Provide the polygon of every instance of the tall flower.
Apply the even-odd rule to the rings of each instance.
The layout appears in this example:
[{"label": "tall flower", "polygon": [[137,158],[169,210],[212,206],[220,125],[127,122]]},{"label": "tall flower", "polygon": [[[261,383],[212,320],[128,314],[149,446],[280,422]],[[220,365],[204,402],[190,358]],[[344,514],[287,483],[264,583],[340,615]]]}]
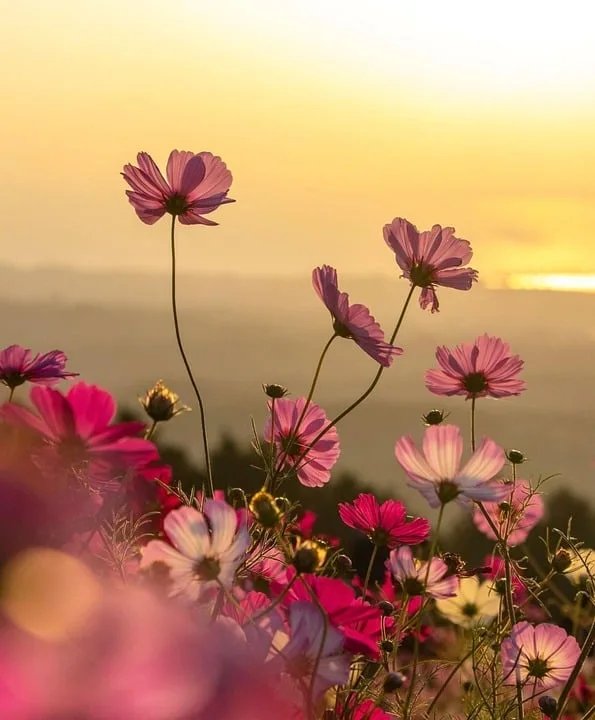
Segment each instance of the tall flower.
[{"label": "tall flower", "polygon": [[310,602],[297,602],[292,604],[289,610],[289,621],[291,632],[289,641],[282,650],[286,673],[307,687],[313,681],[314,695],[317,698],[329,688],[335,685],[341,685],[346,682],[349,676],[350,656],[343,652],[344,635],[338,630],[327,623],[319,609]]},{"label": "tall flower", "polygon": [[439,558],[433,557],[429,563],[415,560],[410,547],[402,547],[391,551],[387,564],[394,578],[410,596],[427,595],[436,599],[452,597],[456,594],[459,582],[457,576],[448,574],[449,570],[445,562]]},{"label": "tall flower", "polygon": [[[509,546],[515,546],[525,541],[529,533],[543,517],[544,511],[544,505],[541,494],[533,492],[529,483],[525,480],[517,479],[514,485],[501,482],[508,491],[508,495],[502,502],[488,502],[484,504],[484,509],[498,530],[500,536],[505,538]],[[477,507],[474,512],[473,519],[476,526],[484,535],[493,540],[497,539],[490,525],[482,512]]]},{"label": "tall flower", "polygon": [[464,343],[451,350],[444,346],[436,348],[436,357],[441,369],[429,369],[425,375],[426,388],[434,394],[447,396],[460,395],[466,398],[490,397],[497,398],[518,395],[525,389],[525,382],[517,378],[525,363],[518,355],[511,355],[509,344],[498,338],[484,334],[471,343]]},{"label": "tall flower", "polygon": [[116,412],[116,404],[110,393],[93,385],[79,382],[70,387],[66,394],[47,387],[36,387],[31,390],[30,399],[37,412],[12,404],[5,404],[1,410],[2,418],[11,423],[33,429],[42,437],[44,444],[37,457],[41,469],[50,471],[83,473],[89,482],[104,480],[111,466],[138,469],[157,459],[158,453],[153,443],[136,436],[145,428],[144,424],[139,422],[112,423]]},{"label": "tall flower", "polygon": [[309,403],[306,408],[306,397],[301,397],[294,400],[282,398],[275,401],[274,423],[269,416],[265,427],[264,436],[267,441],[276,443],[280,456],[280,461],[292,467],[297,467],[297,477],[301,484],[310,487],[321,487],[330,480],[330,473],[340,454],[338,434],[335,428],[331,427],[322,437],[312,444],[321,430],[330,422],[323,410],[314,403]]},{"label": "tall flower", "polygon": [[576,640],[557,625],[545,623],[535,626],[523,621],[513,626],[510,636],[503,641],[501,647],[501,658],[504,675],[504,684],[511,685],[522,683],[528,695],[533,696],[563,683],[569,678],[579,658],[580,648]]},{"label": "tall flower", "polygon": [[392,549],[402,544],[411,545],[416,545],[427,539],[430,531],[430,522],[424,518],[407,519],[406,511],[403,504],[390,499],[380,504],[373,494],[362,493],[351,503],[340,503],[338,507],[341,520],[347,525],[366,534],[372,542],[379,546],[387,546]]},{"label": "tall flower", "polygon": [[460,587],[455,597],[437,600],[436,605],[439,611],[452,622],[466,628],[471,628],[476,625],[487,623],[497,616],[500,603],[500,597],[490,582],[480,582],[476,576],[460,578]]},{"label": "tall flower", "polygon": [[67,372],[65,368],[67,357],[62,351],[56,350],[45,353],[40,353],[33,355],[31,350],[18,345],[11,345],[0,351],[0,382],[12,390],[26,382],[42,385],[52,385],[63,379],[77,376],[78,373]]},{"label": "tall flower", "polygon": [[327,265],[313,269],[312,278],[314,289],[329,311],[333,319],[333,327],[336,334],[344,338],[353,339],[356,344],[378,363],[385,367],[390,366],[394,356],[402,354],[403,350],[388,344],[385,340],[384,333],[366,306],[359,304],[350,305],[348,294],[338,290],[337,270]]},{"label": "tall flower", "polygon": [[448,287],[460,290],[470,290],[473,282],[477,280],[477,271],[463,266],[469,262],[473,254],[470,243],[454,236],[454,228],[435,225],[428,231],[419,232],[415,226],[405,219],[396,217],[390,224],[385,225],[383,231],[385,242],[394,251],[397,263],[403,272],[402,277],[410,280],[412,287],[422,287],[419,303],[423,310],[430,307],[432,312],[439,311],[439,302],[436,293],[436,286]]},{"label": "tall flower", "polygon": [[170,595],[184,595],[192,600],[209,599],[211,592],[221,586],[229,589],[232,585],[236,571],[244,559],[251,538],[244,523],[239,524],[236,511],[224,501],[206,499],[203,512],[186,505],[170,512],[164,520],[164,532],[171,544],[158,540],[151,540],[142,550],[141,568],[146,568],[156,563],[162,563],[168,567],[171,584]]},{"label": "tall flower", "polygon": [[173,150],[170,154],[166,169],[167,181],[149,154],[140,151],[137,156],[138,167],[129,164],[125,165],[122,175],[131,188],[126,193],[139,218],[146,224],[153,224],[167,213],[179,219],[180,223],[188,225],[195,224],[214,225],[218,224],[204,217],[218,208],[222,204],[233,202],[227,195],[232,181],[232,175],[221,158],[209,152],[194,153],[186,151]]},{"label": "tall flower", "polygon": [[462,438],[459,428],[449,425],[431,426],[425,430],[421,453],[410,436],[405,436],[398,440],[395,447],[396,458],[408,476],[410,486],[419,491],[434,509],[454,500],[464,505],[470,500],[479,502],[503,500],[510,491],[509,487],[493,479],[501,469],[505,461],[504,450],[486,437],[464,466],[460,467],[462,452]]}]

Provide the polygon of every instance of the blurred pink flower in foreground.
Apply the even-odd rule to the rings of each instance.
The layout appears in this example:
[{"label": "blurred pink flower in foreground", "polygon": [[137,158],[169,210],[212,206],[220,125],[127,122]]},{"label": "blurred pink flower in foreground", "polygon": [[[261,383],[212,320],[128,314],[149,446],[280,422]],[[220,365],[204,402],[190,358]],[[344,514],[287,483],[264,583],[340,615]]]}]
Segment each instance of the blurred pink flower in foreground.
[{"label": "blurred pink flower in foreground", "polygon": [[204,513],[188,505],[169,512],[164,521],[164,532],[173,545],[159,540],[151,540],[142,550],[141,569],[156,563],[162,563],[168,567],[172,595],[184,595],[193,600],[206,598],[221,586],[228,589],[232,586],[236,570],[243,560],[251,538],[244,523],[239,524],[236,510],[223,501],[208,499],[204,502]]},{"label": "blurred pink flower in foreground", "polygon": [[523,367],[524,363],[518,355],[511,355],[509,344],[498,338],[484,334],[471,343],[464,343],[451,350],[444,346],[436,348],[436,357],[441,368],[428,370],[425,375],[425,382],[429,391],[435,394],[448,396],[461,395],[468,399],[488,396],[496,398],[518,395],[525,389],[525,382],[517,378]]},{"label": "blurred pink flower in foreground", "polygon": [[403,349],[390,345],[385,340],[384,333],[367,308],[361,304],[349,304],[349,295],[338,290],[337,270],[327,265],[313,269],[312,278],[314,289],[333,317],[333,326],[335,333],[341,337],[353,339],[357,345],[373,359],[384,367],[390,366],[394,356],[402,354]]},{"label": "blurred pink flower in foreground", "polygon": [[485,438],[464,466],[460,467],[463,443],[459,428],[451,425],[430,426],[425,431],[423,441],[423,454],[417,447],[411,437],[405,436],[398,440],[395,447],[395,457],[409,477],[409,485],[419,491],[433,508],[437,508],[444,504],[454,500],[464,505],[470,500],[479,502],[500,501],[510,493],[509,487],[493,479],[501,469],[505,461],[504,451],[490,439]]},{"label": "blurred pink flower in foreground", "polygon": [[553,624],[543,623],[534,627],[526,622],[520,622],[513,626],[510,637],[503,640],[501,647],[501,657],[504,675],[504,684],[515,685],[519,682],[523,683],[525,692],[531,696],[562,684],[568,679],[578,660],[580,653],[580,648],[576,640],[561,628]]},{"label": "blurred pink flower in foreground", "polygon": [[90,484],[110,482],[109,473],[110,465],[127,468],[139,468],[157,459],[158,455],[155,445],[149,441],[135,436],[145,428],[144,424],[139,422],[127,422],[112,424],[116,411],[116,404],[110,393],[92,385],[79,381],[64,394],[51,388],[37,386],[31,390],[30,398],[38,414],[15,404],[4,404],[1,409],[1,417],[10,423],[31,428],[43,438],[45,445],[38,451],[35,459],[42,470],[57,473],[81,473]]},{"label": "blurred pink flower in foreground", "polygon": [[65,367],[68,358],[62,351],[54,350],[43,354],[39,353],[32,356],[32,350],[16,345],[12,345],[0,351],[0,382],[13,389],[27,382],[43,385],[52,385],[63,379],[77,376],[78,373],[66,372]]},{"label": "blurred pink flower in foreground", "polygon": [[[500,502],[485,502],[484,508],[502,537],[506,538],[509,546],[515,546],[525,541],[530,531],[534,528],[544,515],[544,504],[541,494],[532,492],[530,484],[525,480],[517,479],[514,485],[501,482],[503,486],[507,488],[509,494]],[[473,517],[476,527],[487,537],[493,540],[497,539],[487,520],[480,510],[476,507]]]},{"label": "blurred pink flower in foreground", "polygon": [[430,522],[424,518],[407,519],[405,507],[401,502],[388,500],[380,504],[373,494],[362,493],[351,503],[339,503],[338,509],[342,521],[347,525],[366,534],[372,542],[380,546],[387,546],[392,549],[401,544],[415,545],[425,541],[430,532]]},{"label": "blurred pink flower in foreground", "polygon": [[232,175],[221,158],[209,152],[194,153],[186,151],[173,150],[170,154],[166,168],[167,180],[163,176],[151,156],[144,152],[137,153],[138,167],[129,164],[124,167],[123,176],[132,189],[125,191],[139,218],[146,224],[153,224],[167,213],[179,218],[180,223],[188,225],[194,224],[215,225],[218,224],[203,217],[223,204],[233,202],[227,195],[232,182]]},{"label": "blurred pink flower in foreground", "polygon": [[396,217],[390,224],[385,225],[383,231],[385,242],[394,251],[397,263],[403,272],[402,277],[409,279],[412,286],[422,288],[419,302],[423,310],[430,306],[432,312],[439,311],[439,303],[435,290],[436,285],[462,290],[470,290],[473,282],[477,280],[477,270],[461,267],[469,262],[473,254],[470,243],[454,236],[454,228],[434,225],[430,231],[419,232],[415,226],[405,219]]},{"label": "blurred pink flower in foreground", "polygon": [[264,432],[265,439],[269,442],[276,442],[278,450],[280,463],[294,467],[299,463],[296,476],[302,485],[310,487],[321,487],[330,480],[330,472],[340,454],[338,434],[333,426],[312,446],[313,442],[321,430],[328,424],[329,420],[324,411],[317,404],[310,402],[302,416],[306,403],[306,397],[301,397],[294,400],[283,398],[275,400],[274,426],[271,425],[271,417],[267,421]]},{"label": "blurred pink flower in foreground", "polygon": [[431,558],[428,572],[428,563],[415,560],[410,547],[402,547],[396,550],[391,551],[389,559],[387,563],[395,580],[400,584],[408,596],[426,595],[438,599],[442,599],[455,596],[459,585],[459,581],[457,575],[448,575],[448,567],[444,561],[438,558]]}]

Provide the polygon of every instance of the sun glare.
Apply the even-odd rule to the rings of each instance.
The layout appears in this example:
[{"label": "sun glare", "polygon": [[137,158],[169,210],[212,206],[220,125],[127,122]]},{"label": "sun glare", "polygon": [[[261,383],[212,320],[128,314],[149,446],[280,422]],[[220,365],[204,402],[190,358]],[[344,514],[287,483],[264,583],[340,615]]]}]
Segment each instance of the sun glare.
[{"label": "sun glare", "polygon": [[514,289],[537,290],[572,291],[581,292],[595,292],[595,274],[591,275],[563,274],[545,274],[541,275],[525,274],[514,274],[507,277],[505,283],[507,288]]}]

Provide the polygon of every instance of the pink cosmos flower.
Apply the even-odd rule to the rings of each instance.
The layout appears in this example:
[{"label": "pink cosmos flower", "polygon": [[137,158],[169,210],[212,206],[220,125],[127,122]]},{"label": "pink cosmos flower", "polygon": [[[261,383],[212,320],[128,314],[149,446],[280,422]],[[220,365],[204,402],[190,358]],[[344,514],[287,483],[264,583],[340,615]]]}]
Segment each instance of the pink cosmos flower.
[{"label": "pink cosmos flower", "polygon": [[385,225],[383,231],[385,241],[395,254],[397,263],[403,272],[402,277],[409,279],[412,286],[422,288],[419,302],[423,310],[430,306],[432,312],[439,311],[439,302],[435,291],[436,285],[462,290],[470,290],[473,282],[477,280],[478,273],[474,269],[461,267],[470,261],[473,253],[468,242],[454,236],[454,228],[434,225],[430,231],[419,232],[413,224],[402,218],[396,218],[389,224]]},{"label": "pink cosmos flower", "polygon": [[402,354],[402,349],[388,344],[385,340],[384,333],[367,308],[360,304],[349,305],[349,297],[347,293],[340,292],[338,288],[337,271],[328,265],[324,265],[313,270],[312,277],[313,286],[318,295],[330,312],[333,319],[333,327],[336,334],[342,337],[354,340],[367,354],[384,367],[390,366],[394,356]]},{"label": "pink cosmos flower", "polygon": [[352,504],[346,503],[339,503],[339,514],[343,522],[347,525],[366,534],[373,543],[379,546],[387,546],[392,549],[401,544],[414,545],[421,543],[427,538],[430,532],[430,524],[428,520],[423,518],[418,518],[408,521],[404,505],[400,502],[388,500],[380,505],[373,494],[363,493],[356,498]]},{"label": "pink cosmos flower", "polygon": [[504,675],[504,684],[515,685],[519,682],[523,683],[525,691],[530,696],[536,695],[567,681],[579,658],[580,648],[576,640],[557,625],[545,623],[535,626],[523,621],[513,626],[510,636],[503,641],[501,647],[501,658]]},{"label": "pink cosmos flower", "polygon": [[43,385],[52,385],[63,379],[77,376],[78,373],[66,372],[65,367],[68,358],[62,351],[54,350],[43,354],[39,353],[32,356],[31,350],[18,345],[12,345],[0,351],[0,381],[12,390],[17,387],[27,382]]},{"label": "pink cosmos flower", "polygon": [[244,559],[251,538],[244,523],[239,526],[236,511],[224,501],[207,499],[204,504],[204,513],[190,506],[184,506],[170,512],[164,520],[164,531],[171,545],[160,540],[151,540],[142,550],[141,568],[146,568],[157,562],[165,564],[169,569],[171,584],[170,595],[184,595],[191,600],[209,599],[220,586],[227,588],[232,586],[236,571]]},{"label": "pink cosmos flower", "polygon": [[319,609],[310,602],[297,602],[292,604],[289,610],[289,620],[291,631],[290,641],[283,647],[283,656],[288,674],[308,687],[315,669],[314,690],[315,697],[320,697],[328,688],[345,683],[349,676],[350,656],[343,652],[344,635],[334,627],[328,625]]},{"label": "pink cosmos flower", "polygon": [[[507,495],[500,503],[492,502],[485,502],[484,508],[498,530],[501,537],[505,537],[509,546],[516,546],[525,541],[530,531],[534,528],[544,515],[544,504],[541,494],[533,492],[529,483],[525,480],[517,479],[514,485],[501,482],[508,491]],[[473,517],[474,522],[479,531],[492,540],[497,539],[485,516],[476,507]]]},{"label": "pink cosmos flower", "polygon": [[405,436],[398,440],[395,447],[396,458],[408,476],[410,486],[419,491],[434,509],[454,500],[464,505],[471,501],[501,501],[510,491],[508,487],[493,479],[501,469],[505,461],[504,451],[491,440],[485,437],[464,467],[460,468],[462,452],[462,438],[459,428],[451,425],[431,426],[425,430],[423,441],[423,454],[417,447],[411,437]]},{"label": "pink cosmos flower", "polygon": [[484,334],[471,343],[464,343],[451,350],[444,346],[436,348],[436,357],[441,368],[428,370],[425,375],[426,387],[434,394],[447,396],[462,395],[467,399],[487,396],[497,398],[518,395],[525,389],[525,382],[516,378],[525,364],[518,355],[511,355],[509,344],[498,338]]},{"label": "pink cosmos flower", "polygon": [[391,552],[387,564],[393,575],[409,596],[427,595],[436,599],[442,599],[452,597],[456,595],[459,583],[457,575],[448,575],[448,566],[439,558],[432,558],[428,567],[428,563],[414,560],[411,548],[405,546]]},{"label": "pink cosmos flower", "polygon": [[122,175],[132,189],[125,191],[139,218],[146,224],[153,224],[167,213],[179,218],[180,223],[188,225],[194,224],[215,225],[218,224],[204,217],[218,208],[222,204],[233,202],[227,195],[232,181],[232,175],[221,158],[209,152],[194,153],[186,151],[173,150],[170,154],[166,168],[167,181],[163,176],[151,156],[141,151],[137,156],[138,167],[129,164],[125,166]]},{"label": "pink cosmos flower", "polygon": [[297,477],[302,485],[310,487],[321,487],[330,480],[330,473],[340,454],[338,434],[333,426],[312,446],[313,442],[319,433],[329,422],[327,415],[316,403],[309,403],[298,428],[298,422],[306,405],[306,397],[301,397],[294,400],[283,398],[275,400],[274,427],[271,426],[271,417],[267,421],[264,432],[265,439],[269,442],[275,442],[280,456],[280,463],[297,468]]},{"label": "pink cosmos flower", "polygon": [[112,424],[116,411],[116,405],[110,393],[95,386],[80,382],[70,387],[66,394],[48,387],[36,387],[31,390],[30,399],[38,414],[12,403],[1,406],[1,415],[4,420],[19,426],[31,428],[41,436],[45,444],[35,457],[39,465],[44,471],[59,473],[70,472],[84,477],[87,482],[100,485],[109,480],[110,467],[138,469],[157,459],[158,455],[155,445],[151,442],[135,436],[145,428],[144,424],[139,422],[128,422]]}]

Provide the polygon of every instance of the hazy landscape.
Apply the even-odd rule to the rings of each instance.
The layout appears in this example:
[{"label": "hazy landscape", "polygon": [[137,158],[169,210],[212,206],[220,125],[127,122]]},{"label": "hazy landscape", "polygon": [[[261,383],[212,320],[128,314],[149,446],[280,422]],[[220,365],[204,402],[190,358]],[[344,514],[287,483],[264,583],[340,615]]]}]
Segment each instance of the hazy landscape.
[{"label": "hazy landscape", "polygon": [[[433,366],[435,345],[469,341],[483,331],[502,336],[525,361],[526,394],[504,401],[481,400],[478,404],[478,434],[488,434],[505,447],[518,447],[530,458],[525,475],[563,473],[550,484],[561,483],[595,502],[593,355],[595,347],[595,294],[487,290],[478,285],[471,293],[441,292],[441,312],[432,316],[411,305],[398,340],[405,352],[384,375],[374,395],[338,427],[344,445],[339,467],[355,471],[363,478],[412,498],[412,506],[424,511],[424,504],[404,490],[404,477],[393,459],[394,440],[403,433],[422,436],[421,414],[436,406],[452,412],[450,420],[468,429],[469,405],[460,398],[443,400],[426,392],[423,381],[424,370]],[[262,382],[276,382],[287,386],[294,396],[306,393],[319,353],[331,333],[330,317],[312,290],[309,277],[222,277],[180,276],[179,301],[183,337],[207,405],[207,416],[212,442],[225,430],[246,444],[250,438],[250,415],[260,429],[266,416]],[[27,270],[1,268],[0,273],[0,302],[3,320],[2,344],[20,343],[37,351],[62,348],[70,357],[70,368],[80,372],[83,379],[110,389],[124,406],[135,406],[137,396],[161,377],[191,405],[195,405],[175,345],[169,300],[169,276],[81,273],[57,269]],[[337,341],[328,356],[315,398],[331,415],[340,411],[366,388],[377,367],[349,341]],[[367,303],[386,331],[390,331],[400,310],[408,286],[396,277],[340,277],[341,284],[354,301]],[[176,420],[174,436],[200,458],[198,414],[189,412]],[[228,482],[241,485],[240,477]]]}]

